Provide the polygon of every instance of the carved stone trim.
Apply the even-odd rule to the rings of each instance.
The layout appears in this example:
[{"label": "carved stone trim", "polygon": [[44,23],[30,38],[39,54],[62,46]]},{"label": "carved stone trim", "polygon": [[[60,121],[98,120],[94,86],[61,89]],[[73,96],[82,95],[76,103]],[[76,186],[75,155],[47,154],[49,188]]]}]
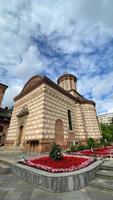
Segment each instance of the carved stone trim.
[{"label": "carved stone trim", "polygon": [[23,117],[24,116],[29,114],[28,108],[24,106],[23,106],[21,110],[17,116],[19,118]]}]

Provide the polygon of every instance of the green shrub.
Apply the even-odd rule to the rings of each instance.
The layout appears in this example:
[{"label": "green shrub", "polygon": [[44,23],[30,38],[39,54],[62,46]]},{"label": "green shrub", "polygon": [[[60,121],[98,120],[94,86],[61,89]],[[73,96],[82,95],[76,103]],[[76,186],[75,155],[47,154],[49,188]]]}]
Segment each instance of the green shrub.
[{"label": "green shrub", "polygon": [[88,145],[86,145],[88,144],[84,145],[84,149],[89,149]]},{"label": "green shrub", "polygon": [[97,142],[95,142],[95,147],[97,148],[102,146],[101,143]]},{"label": "green shrub", "polygon": [[90,137],[90,138],[87,139],[87,145],[89,149],[93,148],[97,145],[96,144],[94,139]]},{"label": "green shrub", "polygon": [[52,143],[50,152],[49,153],[50,158],[57,161],[62,159],[63,157],[62,153],[62,149],[61,149],[60,145],[56,144],[57,143]]},{"label": "green shrub", "polygon": [[88,149],[88,146],[87,145],[75,144],[76,145],[72,144],[71,143],[69,150],[71,152],[73,152],[83,150]]},{"label": "green shrub", "polygon": [[85,150],[86,149],[86,145],[79,145],[77,148],[78,152],[80,150]]},{"label": "green shrub", "polygon": [[100,142],[102,146],[106,146],[106,144],[107,144],[105,139],[102,137],[100,141]]},{"label": "green shrub", "polygon": [[77,146],[73,144],[71,144],[70,149],[71,152],[75,152],[77,150]]}]

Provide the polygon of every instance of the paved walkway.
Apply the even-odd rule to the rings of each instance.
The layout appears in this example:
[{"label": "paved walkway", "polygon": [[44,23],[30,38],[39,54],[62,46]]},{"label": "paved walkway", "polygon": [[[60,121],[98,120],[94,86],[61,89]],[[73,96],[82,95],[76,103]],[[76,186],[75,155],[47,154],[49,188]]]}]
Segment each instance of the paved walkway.
[{"label": "paved walkway", "polygon": [[[89,186],[77,191],[62,193],[52,193],[46,192],[37,188],[30,184],[23,181],[15,176],[11,174],[0,174],[0,200],[113,200],[113,191],[107,191],[96,189],[92,187],[89,187]],[[13,154],[14,155],[8,154],[4,154],[0,153],[1,158],[2,156],[15,161],[22,158],[23,156],[28,157],[34,157],[37,155],[26,154],[17,154],[19,155]],[[40,155],[40,154],[38,155],[39,157]]]},{"label": "paved walkway", "polygon": [[24,153],[14,154],[8,153],[10,154],[5,153],[7,154],[3,153],[2,154],[0,150],[0,157],[2,157],[17,161],[18,159],[19,161],[22,157],[29,158],[33,158],[44,155],[47,155],[47,153],[39,153],[35,154],[31,153],[33,154],[29,153]]},{"label": "paved walkway", "polygon": [[0,175],[0,200],[113,200],[113,192],[102,191],[95,189],[91,189],[93,188],[86,187],[80,190],[66,193],[51,193],[43,191],[25,182],[18,178],[13,175],[9,174],[4,174],[6,175]]}]

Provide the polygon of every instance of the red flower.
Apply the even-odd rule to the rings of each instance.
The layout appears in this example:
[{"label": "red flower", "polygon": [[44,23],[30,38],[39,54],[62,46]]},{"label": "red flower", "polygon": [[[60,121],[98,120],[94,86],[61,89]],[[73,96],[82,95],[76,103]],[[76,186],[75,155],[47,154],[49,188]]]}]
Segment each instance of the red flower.
[{"label": "red flower", "polygon": [[76,157],[76,156],[65,155],[62,160],[56,161],[52,160],[49,156],[42,157],[34,159],[31,159],[24,162],[24,164],[27,164],[29,166],[45,170],[45,171],[54,172],[67,172],[77,170],[83,168],[87,166],[95,160],[91,158]]},{"label": "red flower", "polygon": [[108,147],[104,147],[96,149],[92,152],[91,150],[86,150],[74,152],[71,154],[75,155],[79,155],[82,154],[80,155],[90,156],[94,156],[95,155],[103,157],[110,157],[108,156],[113,155],[113,147],[112,146],[110,147],[109,145]]}]

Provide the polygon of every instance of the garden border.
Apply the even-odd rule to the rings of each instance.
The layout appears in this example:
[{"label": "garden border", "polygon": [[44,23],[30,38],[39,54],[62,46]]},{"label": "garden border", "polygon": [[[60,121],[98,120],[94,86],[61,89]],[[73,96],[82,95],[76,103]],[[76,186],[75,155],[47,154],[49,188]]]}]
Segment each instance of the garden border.
[{"label": "garden border", "polygon": [[93,163],[85,168],[75,171],[71,172],[57,173],[53,173],[47,172],[39,169],[33,168],[25,165],[19,164],[21,163],[16,163],[11,166],[11,173],[15,175],[23,180],[32,184],[41,189],[45,190],[49,192],[67,192],[77,190],[87,185],[91,180],[95,178],[96,173],[99,169],[101,165],[103,162],[102,160],[98,160]]}]

